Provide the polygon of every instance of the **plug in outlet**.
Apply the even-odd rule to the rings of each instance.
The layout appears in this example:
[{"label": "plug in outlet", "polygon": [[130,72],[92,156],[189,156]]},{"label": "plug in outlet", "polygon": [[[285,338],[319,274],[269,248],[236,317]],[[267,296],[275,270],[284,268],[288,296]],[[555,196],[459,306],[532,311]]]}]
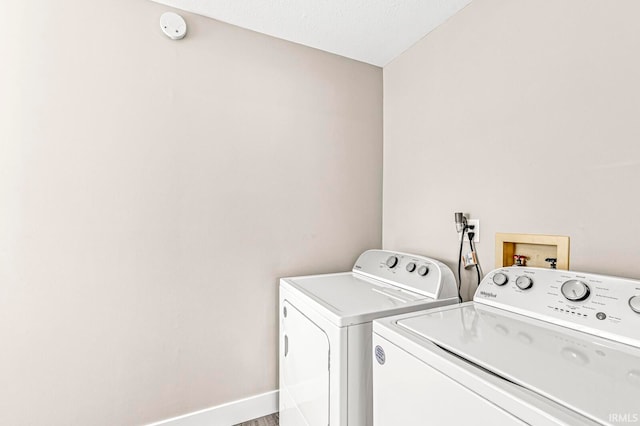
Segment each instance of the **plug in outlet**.
[{"label": "plug in outlet", "polygon": [[[475,233],[473,241],[476,243],[480,242],[480,234],[479,223],[479,219],[469,219],[467,220],[468,226],[474,226],[473,232]],[[462,236],[462,232],[459,233],[459,241]],[[465,236],[465,241],[469,238]],[[468,229],[467,232],[469,231]]]}]

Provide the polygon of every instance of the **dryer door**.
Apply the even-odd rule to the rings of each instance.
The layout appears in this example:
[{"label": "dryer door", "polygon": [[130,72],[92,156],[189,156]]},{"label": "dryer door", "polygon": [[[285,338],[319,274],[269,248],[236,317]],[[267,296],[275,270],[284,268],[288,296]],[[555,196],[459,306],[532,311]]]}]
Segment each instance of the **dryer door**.
[{"label": "dryer door", "polygon": [[323,330],[287,301],[283,302],[281,313],[280,354],[280,375],[281,379],[280,388],[280,426],[294,425],[325,426],[329,425],[329,340]]}]

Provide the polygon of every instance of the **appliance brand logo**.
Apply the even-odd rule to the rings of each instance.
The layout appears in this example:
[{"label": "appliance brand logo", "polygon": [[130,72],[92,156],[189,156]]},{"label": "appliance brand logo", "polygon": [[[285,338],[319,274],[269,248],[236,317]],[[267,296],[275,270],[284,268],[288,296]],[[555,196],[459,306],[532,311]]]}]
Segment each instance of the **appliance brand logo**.
[{"label": "appliance brand logo", "polygon": [[480,294],[482,296],[489,298],[497,298],[497,294],[485,291],[481,291]]},{"label": "appliance brand logo", "polygon": [[377,345],[374,352],[375,353],[375,357],[377,361],[380,365],[384,365],[386,358],[385,352],[383,348],[381,346]]}]

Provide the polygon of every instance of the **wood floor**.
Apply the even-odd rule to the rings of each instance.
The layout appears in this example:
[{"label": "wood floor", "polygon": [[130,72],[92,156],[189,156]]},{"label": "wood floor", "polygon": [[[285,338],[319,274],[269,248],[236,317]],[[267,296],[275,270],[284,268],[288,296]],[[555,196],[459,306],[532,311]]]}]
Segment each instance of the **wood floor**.
[{"label": "wood floor", "polygon": [[279,417],[278,413],[274,413],[274,414],[242,423],[234,426],[279,426]]}]

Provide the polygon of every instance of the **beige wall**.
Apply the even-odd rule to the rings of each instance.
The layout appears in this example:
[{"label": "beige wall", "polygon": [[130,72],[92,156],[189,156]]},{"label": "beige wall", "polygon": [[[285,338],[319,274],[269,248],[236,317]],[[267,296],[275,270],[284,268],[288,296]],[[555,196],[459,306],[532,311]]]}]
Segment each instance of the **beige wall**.
[{"label": "beige wall", "polygon": [[382,75],[381,69],[188,14],[189,37],[177,43],[161,35],[158,20],[165,7],[144,0],[79,1],[10,0],[3,2],[3,24],[0,28],[0,342],[0,424],[125,425],[158,420],[276,389],[277,347],[277,277],[290,275],[348,270],[360,251],[381,245]]},{"label": "beige wall", "polygon": [[564,0],[544,2],[527,0],[477,0],[384,68],[384,134],[383,247],[431,254],[455,266],[458,245],[453,221],[453,211],[465,211],[481,221],[480,260],[487,271],[494,267],[494,236],[497,231],[570,235],[571,239],[571,261],[573,269],[640,278],[640,241],[640,206],[638,186],[640,179],[640,24],[640,2],[629,0],[611,2],[599,0]]}]

